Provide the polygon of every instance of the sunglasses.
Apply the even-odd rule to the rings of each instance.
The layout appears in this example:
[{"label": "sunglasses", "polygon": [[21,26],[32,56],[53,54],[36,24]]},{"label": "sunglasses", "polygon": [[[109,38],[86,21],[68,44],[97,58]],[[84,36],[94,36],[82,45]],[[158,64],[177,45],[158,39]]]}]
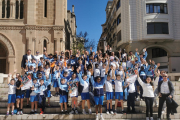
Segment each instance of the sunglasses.
[{"label": "sunglasses", "polygon": [[168,76],[164,76],[162,77],[166,77]]}]

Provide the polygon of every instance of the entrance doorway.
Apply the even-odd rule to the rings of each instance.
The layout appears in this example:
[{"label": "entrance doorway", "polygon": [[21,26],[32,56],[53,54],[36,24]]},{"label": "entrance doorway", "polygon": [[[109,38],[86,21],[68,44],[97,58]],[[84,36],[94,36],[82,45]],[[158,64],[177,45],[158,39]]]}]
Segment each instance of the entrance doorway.
[{"label": "entrance doorway", "polygon": [[0,73],[4,73],[5,75],[6,71],[6,64],[7,52],[5,48],[1,43],[0,46]]},{"label": "entrance doorway", "polygon": [[148,56],[146,60],[149,62],[149,58],[150,59],[155,61],[155,63],[160,63],[161,65],[159,69],[162,70],[166,70],[164,71],[168,72],[168,63],[169,59],[168,61],[168,55],[167,51],[164,50],[164,49],[157,47],[151,47],[147,49]]}]

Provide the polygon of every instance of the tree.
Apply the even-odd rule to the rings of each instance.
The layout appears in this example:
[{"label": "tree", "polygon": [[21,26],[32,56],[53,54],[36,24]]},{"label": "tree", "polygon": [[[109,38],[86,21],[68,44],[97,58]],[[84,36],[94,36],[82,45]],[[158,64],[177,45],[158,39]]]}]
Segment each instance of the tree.
[{"label": "tree", "polygon": [[77,50],[77,49],[80,50],[82,53],[82,50],[88,50],[89,52],[91,46],[93,50],[96,46],[96,43],[94,39],[93,40],[89,40],[88,36],[87,38],[88,34],[89,33],[85,32],[83,34],[82,30],[77,36],[76,34],[76,43],[74,44],[77,44],[73,46],[76,46],[72,49]]}]

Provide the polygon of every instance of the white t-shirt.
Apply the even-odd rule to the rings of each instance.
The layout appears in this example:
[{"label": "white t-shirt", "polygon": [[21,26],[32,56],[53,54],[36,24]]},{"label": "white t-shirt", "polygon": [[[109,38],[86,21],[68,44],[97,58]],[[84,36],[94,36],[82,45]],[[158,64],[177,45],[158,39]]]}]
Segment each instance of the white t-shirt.
[{"label": "white t-shirt", "polygon": [[131,61],[127,61],[127,67],[130,68],[131,68],[132,64]]},{"label": "white t-shirt", "polygon": [[129,84],[129,88],[128,92],[130,93],[134,93],[135,92],[135,88],[134,83],[131,83]]},{"label": "white t-shirt", "polygon": [[121,80],[117,80],[113,81],[115,82],[115,92],[123,92],[123,84],[122,86],[123,81]]},{"label": "white t-shirt", "polygon": [[94,77],[100,76],[100,70],[99,69],[95,69],[94,72]]},{"label": "white t-shirt", "polygon": [[101,71],[101,77],[105,77],[105,68],[102,68]]},{"label": "white t-shirt", "polygon": [[28,62],[29,60],[31,62],[32,57],[30,56],[32,55],[27,55]]},{"label": "white t-shirt", "polygon": [[40,61],[40,58],[43,57],[43,53],[42,55],[34,55],[34,57],[36,61]]},{"label": "white t-shirt", "polygon": [[8,84],[9,87],[8,94],[16,94],[16,86],[14,85]]},{"label": "white t-shirt", "polygon": [[106,92],[113,92],[112,81],[113,80],[108,80],[110,81],[106,80],[105,83]]},{"label": "white t-shirt", "polygon": [[84,85],[82,93],[85,93],[89,92],[89,84],[85,81],[84,80]]},{"label": "white t-shirt", "polygon": [[122,66],[124,70],[126,67],[126,62],[122,62]]},{"label": "white t-shirt", "polygon": [[49,77],[50,72],[50,68],[46,69],[44,69],[45,75],[48,75]]}]

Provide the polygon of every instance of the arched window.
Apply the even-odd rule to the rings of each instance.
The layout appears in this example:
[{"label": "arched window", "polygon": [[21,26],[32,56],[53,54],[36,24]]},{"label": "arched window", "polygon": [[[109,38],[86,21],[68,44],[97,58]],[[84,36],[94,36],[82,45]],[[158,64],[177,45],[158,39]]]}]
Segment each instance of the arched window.
[{"label": "arched window", "polygon": [[7,0],[7,14],[6,18],[9,18],[10,16],[10,0]]},{"label": "arched window", "polygon": [[19,1],[17,0],[16,3],[16,19],[18,19],[19,15]]},{"label": "arched window", "polygon": [[44,17],[47,17],[47,0],[44,0]]},{"label": "arched window", "polygon": [[47,51],[47,42],[48,41],[44,40],[43,45],[43,50],[45,47]]},{"label": "arched window", "polygon": [[2,18],[5,18],[5,0],[3,0],[2,3]]},{"label": "arched window", "polygon": [[24,6],[24,2],[21,0],[20,5],[20,19],[23,19],[23,14]]}]

